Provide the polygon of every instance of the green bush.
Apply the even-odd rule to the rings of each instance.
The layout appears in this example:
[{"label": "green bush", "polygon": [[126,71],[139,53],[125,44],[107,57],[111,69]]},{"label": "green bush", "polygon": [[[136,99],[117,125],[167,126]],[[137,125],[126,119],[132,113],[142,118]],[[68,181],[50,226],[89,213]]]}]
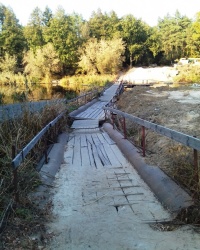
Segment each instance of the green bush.
[{"label": "green bush", "polygon": [[25,92],[14,92],[11,96],[11,97],[14,103],[15,102],[25,102],[27,99]]},{"label": "green bush", "polygon": [[193,65],[187,64],[189,65],[179,66],[178,68],[179,74],[174,78],[175,82],[184,83],[200,83],[200,65]]},{"label": "green bush", "polygon": [[78,75],[80,76],[65,77],[61,79],[60,84],[62,86],[68,90],[70,90],[74,91],[78,93],[85,91],[89,91],[95,88],[102,87],[113,81],[116,77],[116,75]]}]

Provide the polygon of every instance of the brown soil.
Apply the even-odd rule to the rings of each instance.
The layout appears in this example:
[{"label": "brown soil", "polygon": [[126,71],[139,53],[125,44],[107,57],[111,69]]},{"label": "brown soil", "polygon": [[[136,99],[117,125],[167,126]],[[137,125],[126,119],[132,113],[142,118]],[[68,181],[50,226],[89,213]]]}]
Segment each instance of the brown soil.
[{"label": "brown soil", "polygon": [[[200,135],[200,129],[199,125],[200,119],[200,105],[197,100],[193,102],[193,98],[189,97],[188,92],[192,90],[191,86],[184,86],[176,88],[160,87],[155,88],[142,86],[138,86],[131,89],[127,90],[121,95],[120,99],[117,103],[117,108],[125,112],[149,121],[175,130],[198,138]],[[196,193],[199,188],[193,181],[193,151],[190,149],[163,136],[157,134],[148,130],[147,129],[146,134],[147,153],[145,159],[148,164],[154,165],[159,167],[189,190]],[[127,121],[127,126],[130,139],[134,141],[135,144],[139,146],[141,138],[140,133],[140,128],[134,124]],[[178,102],[181,100],[177,97],[179,92],[184,93],[182,103]],[[175,99],[170,99],[170,94],[173,94]]]}]

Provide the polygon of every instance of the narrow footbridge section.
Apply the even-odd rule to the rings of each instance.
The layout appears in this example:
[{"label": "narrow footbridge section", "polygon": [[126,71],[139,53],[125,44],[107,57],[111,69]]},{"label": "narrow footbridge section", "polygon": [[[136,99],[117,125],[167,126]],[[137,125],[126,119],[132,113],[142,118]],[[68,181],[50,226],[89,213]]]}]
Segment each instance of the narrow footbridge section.
[{"label": "narrow footbridge section", "polygon": [[112,101],[115,96],[117,92],[120,87],[120,85],[119,83],[115,83],[102,94],[96,102],[85,110],[73,116],[74,119],[79,120],[95,120],[100,121],[105,119],[105,113],[103,109],[104,105],[105,106]]},{"label": "narrow footbridge section", "polygon": [[180,249],[184,250],[193,249],[198,249],[200,242],[199,234],[193,232],[192,228],[187,227],[183,228],[174,227],[174,231],[169,231],[170,225],[164,223],[172,219],[172,215],[165,209],[156,198],[147,185],[140,177],[134,168],[127,160],[119,149],[115,142],[109,136],[99,125],[99,121],[104,120],[104,114],[103,107],[109,103],[114,97],[119,86],[118,84],[114,84],[91,106],[73,117],[74,121],[71,128],[74,130],[69,134],[69,139],[66,145],[64,155],[64,161],[56,177],[52,198],[54,219],[48,226],[50,230],[55,236],[47,249],[103,249],[108,250],[112,249],[121,250],[125,249],[146,250],[157,250]]}]

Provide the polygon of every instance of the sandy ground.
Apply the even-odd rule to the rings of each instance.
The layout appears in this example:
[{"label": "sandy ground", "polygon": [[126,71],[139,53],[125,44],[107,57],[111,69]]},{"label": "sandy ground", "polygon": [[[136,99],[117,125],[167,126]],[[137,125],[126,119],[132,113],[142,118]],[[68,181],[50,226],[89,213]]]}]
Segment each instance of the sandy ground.
[{"label": "sandy ground", "polygon": [[144,68],[141,67],[137,68],[133,68],[124,74],[120,76],[119,80],[124,82],[126,81],[132,83],[140,83],[145,82],[143,83],[149,82],[147,83],[158,82],[169,82],[167,83],[173,82],[173,77],[177,75],[178,73],[178,71],[173,67],[160,67],[150,68],[152,67]]}]

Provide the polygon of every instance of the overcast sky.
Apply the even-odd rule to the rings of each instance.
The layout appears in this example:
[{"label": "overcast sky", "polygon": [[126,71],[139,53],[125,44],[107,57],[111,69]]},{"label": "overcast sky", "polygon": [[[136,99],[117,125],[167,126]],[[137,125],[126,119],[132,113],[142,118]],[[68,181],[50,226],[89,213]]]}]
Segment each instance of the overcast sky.
[{"label": "overcast sky", "polygon": [[125,15],[130,14],[134,15],[136,18],[140,18],[147,23],[152,26],[156,25],[159,17],[163,18],[167,13],[172,15],[178,10],[182,15],[186,15],[190,18],[194,18],[196,13],[200,11],[200,0],[31,0],[0,0],[3,5],[11,7],[22,25],[26,25],[29,19],[31,13],[35,7],[39,7],[43,11],[47,5],[53,12],[54,14],[58,7],[58,6],[62,6],[65,10],[67,14],[71,14],[75,12],[82,15],[84,19],[89,19],[91,15],[92,11],[96,11],[99,7],[103,12],[109,12],[113,9],[117,14],[119,18]]}]

